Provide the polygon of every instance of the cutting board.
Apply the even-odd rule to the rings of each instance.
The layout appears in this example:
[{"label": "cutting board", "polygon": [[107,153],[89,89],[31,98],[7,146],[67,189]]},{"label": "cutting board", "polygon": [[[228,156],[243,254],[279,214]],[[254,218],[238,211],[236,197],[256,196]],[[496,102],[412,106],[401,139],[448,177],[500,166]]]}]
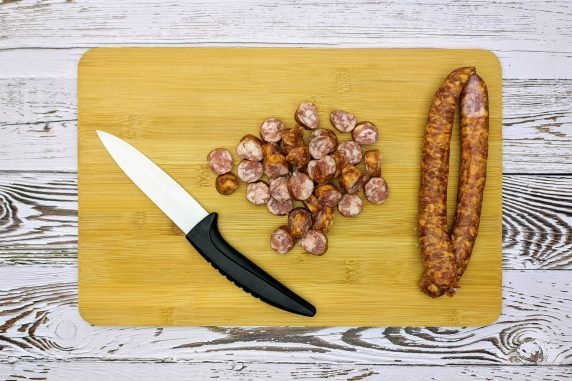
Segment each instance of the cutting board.
[{"label": "cutting board", "polygon": [[[106,48],[89,50],[79,64],[79,306],[82,317],[96,325],[237,325],[356,326],[427,325],[431,326],[484,325],[496,321],[501,309],[501,70],[497,57],[484,50],[216,48]],[[262,120],[276,116],[292,127],[294,110],[302,100],[316,103],[323,126],[329,128],[328,115],[333,108],[351,111],[360,120],[370,120],[381,128],[377,147],[383,152],[383,175],[390,187],[391,195],[383,205],[366,204],[359,218],[345,218],[338,214],[329,235],[329,251],[322,257],[305,254],[299,246],[284,256],[270,250],[269,233],[288,219],[271,215],[264,206],[256,207],[246,201],[244,184],[231,196],[218,195],[214,187],[215,176],[209,169],[205,160],[209,151],[222,146],[233,152],[242,135],[256,133]],[[417,290],[422,268],[416,234],[419,173],[422,139],[430,101],[441,81],[452,69],[473,64],[488,84],[490,100],[490,149],[481,226],[472,259],[457,296],[431,299]],[[264,304],[231,284],[198,255],[173,223],[122,173],[98,140],[95,129],[110,132],[134,145],[169,173],[209,211],[220,212],[220,228],[226,239],[245,255],[316,306],[318,313],[312,318],[293,315]],[[450,222],[454,213],[459,159],[459,132],[456,124],[452,145],[449,203]],[[351,138],[348,134],[338,134],[341,141]]]}]

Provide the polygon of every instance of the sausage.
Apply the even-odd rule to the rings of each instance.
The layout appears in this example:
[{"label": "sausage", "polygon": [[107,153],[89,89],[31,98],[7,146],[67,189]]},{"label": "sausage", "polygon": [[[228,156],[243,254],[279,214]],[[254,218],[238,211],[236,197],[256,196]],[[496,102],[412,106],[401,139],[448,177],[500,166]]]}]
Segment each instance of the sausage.
[{"label": "sausage", "polygon": [[342,195],[339,191],[334,185],[330,184],[325,184],[315,187],[314,194],[320,203],[325,206],[331,207],[335,207],[341,199]]},{"label": "sausage", "polygon": [[309,147],[304,146],[300,147],[297,147],[290,150],[286,157],[287,162],[293,165],[298,168],[302,168],[306,166],[310,159],[310,154]]},{"label": "sausage", "polygon": [[314,215],[315,215],[321,210],[323,206],[319,202],[317,198],[313,195],[312,195],[303,201],[304,206]]},{"label": "sausage", "polygon": [[317,110],[316,106],[312,103],[301,103],[295,113],[294,117],[296,122],[301,126],[306,129],[311,130],[318,128],[319,124],[319,119]]},{"label": "sausage", "polygon": [[271,235],[270,243],[272,249],[281,254],[285,254],[293,248],[295,241],[290,232],[287,225],[283,225],[274,230]]},{"label": "sausage", "polygon": [[333,224],[333,221],[335,213],[335,209],[327,206],[323,206],[323,208],[315,215],[313,229],[320,230],[327,233]]},{"label": "sausage", "polygon": [[351,164],[355,164],[359,163],[362,159],[362,154],[360,145],[354,141],[349,140],[344,142],[339,145],[337,151],[342,153],[346,159],[347,163]]},{"label": "sausage", "polygon": [[315,255],[323,255],[327,251],[328,247],[328,242],[327,238],[324,233],[318,230],[310,229],[306,234],[299,242],[301,246],[307,253]]},{"label": "sausage", "polygon": [[215,183],[215,187],[219,193],[225,195],[229,195],[233,193],[239,186],[239,179],[231,172],[229,172],[224,174],[217,176]]},{"label": "sausage", "polygon": [[295,238],[302,238],[313,225],[313,220],[312,215],[307,209],[299,207],[294,209],[289,213],[288,218],[288,224],[291,235]]},{"label": "sausage", "polygon": [[253,135],[249,134],[244,136],[240,141],[236,149],[237,153],[241,158],[256,161],[260,161],[263,159],[262,152],[262,143],[260,139]]},{"label": "sausage", "polygon": [[343,169],[340,178],[339,177],[340,184],[347,194],[355,194],[359,192],[363,185],[365,180],[365,177],[361,171],[352,164],[347,164]]},{"label": "sausage", "polygon": [[261,205],[265,204],[269,201],[270,197],[269,187],[266,183],[262,181],[251,183],[247,185],[246,195],[246,199],[250,202],[255,205]]},{"label": "sausage", "polygon": [[330,121],[333,127],[337,129],[342,132],[351,132],[355,128],[356,124],[356,117],[352,114],[348,112],[340,110],[336,110],[331,112],[330,117]]},{"label": "sausage", "polygon": [[272,214],[281,216],[283,215],[287,215],[293,208],[293,203],[291,199],[283,201],[279,201],[271,197],[270,198],[266,204],[268,209]]},{"label": "sausage", "polygon": [[277,143],[272,142],[270,143],[266,143],[262,145],[262,153],[263,159],[265,159],[269,156],[273,154],[281,154],[283,153],[281,148],[279,144]]},{"label": "sausage", "polygon": [[341,215],[348,217],[355,217],[361,213],[363,207],[363,203],[358,195],[344,194],[338,204],[338,209]]},{"label": "sausage", "polygon": [[364,157],[364,162],[367,176],[372,177],[381,177],[381,164],[382,156],[379,150],[373,149],[374,150],[369,150],[365,152]]},{"label": "sausage", "polygon": [[291,128],[285,128],[281,131],[282,143],[282,147],[285,153],[289,153],[293,148],[304,146],[304,134],[303,130],[300,126],[296,126]]},{"label": "sausage", "polygon": [[486,179],[486,168],[488,153],[488,133],[489,127],[488,94],[485,82],[476,73],[470,76],[461,94],[460,103],[461,151],[461,160],[458,186],[456,215],[451,236],[452,247],[456,257],[457,269],[457,285],[468,265],[478,232],[484,190]]},{"label": "sausage", "polygon": [[281,154],[273,154],[266,158],[263,163],[263,170],[270,180],[271,179],[286,175],[289,173],[288,166],[285,156]]},{"label": "sausage", "polygon": [[331,153],[336,150],[337,144],[337,138],[333,138],[330,134],[324,133],[319,135],[312,138],[309,142],[309,151],[312,158],[316,159],[320,159],[327,155]]},{"label": "sausage", "polygon": [[220,175],[224,174],[231,171],[233,167],[233,160],[231,155],[229,151],[223,148],[219,148],[211,151],[207,156],[207,161],[210,168],[215,174]]},{"label": "sausage", "polygon": [[269,191],[271,196],[278,201],[285,201],[291,198],[288,188],[288,176],[282,176],[277,178],[270,180]]},{"label": "sausage", "polygon": [[310,140],[316,137],[325,135],[330,137],[335,143],[335,144],[337,148],[338,143],[338,139],[336,133],[331,130],[323,128],[319,128],[317,129],[312,131],[310,136]]},{"label": "sausage", "polygon": [[308,164],[307,168],[308,176],[314,181],[318,183],[325,183],[333,177],[336,171],[336,162],[332,157],[328,155],[318,160],[311,160]]},{"label": "sausage", "polygon": [[334,160],[336,164],[336,170],[334,174],[334,178],[338,178],[341,174],[342,170],[348,163],[346,158],[344,154],[340,151],[337,151],[330,155]]},{"label": "sausage", "polygon": [[357,124],[352,133],[352,137],[354,141],[361,145],[367,145],[374,144],[377,140],[378,132],[377,128],[373,123],[366,121]]},{"label": "sausage", "polygon": [[389,189],[384,179],[380,177],[372,177],[365,183],[364,188],[364,193],[367,200],[372,203],[376,204],[380,204],[384,202],[387,198],[389,194]]},{"label": "sausage", "polygon": [[279,119],[275,118],[271,118],[266,120],[261,124],[260,129],[260,136],[262,140],[269,143],[273,142],[275,143],[281,141],[281,136],[280,131],[284,128],[284,124]]},{"label": "sausage", "polygon": [[474,67],[464,67],[455,70],[448,75],[435,94],[431,104],[425,130],[421,163],[421,175],[419,193],[418,236],[424,269],[424,273],[420,282],[420,290],[431,297],[437,297],[446,293],[454,293],[454,287],[457,271],[456,259],[448,233],[446,200],[449,168],[450,141],[457,103],[461,92],[470,75],[474,72]]},{"label": "sausage", "polygon": [[305,200],[312,195],[314,188],[314,184],[307,174],[299,172],[295,172],[288,181],[288,188],[291,195],[295,200]]},{"label": "sausage", "polygon": [[238,177],[243,181],[247,183],[257,182],[263,175],[263,166],[261,162],[244,159],[239,164],[237,169]]}]

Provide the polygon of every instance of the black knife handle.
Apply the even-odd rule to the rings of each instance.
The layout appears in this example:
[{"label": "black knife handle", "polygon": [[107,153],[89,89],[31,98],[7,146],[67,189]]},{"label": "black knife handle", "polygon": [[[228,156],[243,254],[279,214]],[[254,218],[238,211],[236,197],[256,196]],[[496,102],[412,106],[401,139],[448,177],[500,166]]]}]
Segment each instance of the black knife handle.
[{"label": "black knife handle", "polygon": [[315,307],[282,284],[243,255],[226,242],[220,233],[217,225],[218,213],[211,213],[197,224],[185,237],[194,247],[212,266],[242,289],[265,302],[273,306],[289,312],[306,316],[314,316],[316,312]]}]

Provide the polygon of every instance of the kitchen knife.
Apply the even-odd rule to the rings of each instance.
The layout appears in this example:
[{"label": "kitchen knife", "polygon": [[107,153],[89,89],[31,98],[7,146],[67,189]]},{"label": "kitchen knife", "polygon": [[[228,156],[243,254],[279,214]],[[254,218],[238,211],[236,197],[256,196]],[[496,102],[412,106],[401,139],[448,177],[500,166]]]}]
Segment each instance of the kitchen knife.
[{"label": "kitchen knife", "polygon": [[202,256],[216,269],[229,280],[250,294],[275,307],[297,314],[305,316],[314,316],[316,312],[315,307],[282,284],[243,255],[226,242],[220,233],[217,225],[218,213],[209,213],[187,192],[171,177],[142,153],[128,143],[113,135],[102,131],[97,131],[98,136],[111,156],[121,169],[186,235],[187,239]]}]

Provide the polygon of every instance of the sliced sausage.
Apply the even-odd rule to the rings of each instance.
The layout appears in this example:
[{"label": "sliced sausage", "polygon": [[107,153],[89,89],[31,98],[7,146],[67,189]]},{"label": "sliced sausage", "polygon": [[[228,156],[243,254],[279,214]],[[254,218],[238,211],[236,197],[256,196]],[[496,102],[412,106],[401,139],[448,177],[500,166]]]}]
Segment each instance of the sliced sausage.
[{"label": "sliced sausage", "polygon": [[351,194],[355,194],[359,192],[363,185],[365,180],[365,177],[361,171],[352,164],[348,164],[343,168],[342,173],[339,179],[341,185],[345,192]]},{"label": "sliced sausage", "polygon": [[300,126],[296,126],[291,128],[285,128],[281,131],[282,143],[282,147],[285,153],[289,153],[293,148],[304,146],[304,134],[303,130]]},{"label": "sliced sausage", "polygon": [[372,149],[374,150],[369,150],[365,152],[364,157],[364,162],[367,176],[372,177],[381,177],[381,165],[382,155],[378,149]]},{"label": "sliced sausage", "polygon": [[288,164],[284,155],[280,154],[273,154],[266,158],[263,163],[263,170],[270,180],[271,179],[286,175],[289,173]]},{"label": "sliced sausage", "polygon": [[278,228],[272,232],[270,242],[272,249],[281,254],[285,254],[293,248],[295,241],[294,237],[290,233],[288,226],[283,225]]},{"label": "sliced sausage", "polygon": [[306,166],[310,159],[310,154],[309,147],[304,146],[291,149],[285,159],[291,164],[298,168],[302,168]]},{"label": "sliced sausage", "polygon": [[317,198],[313,195],[312,195],[302,202],[308,210],[314,215],[315,215],[321,210],[323,206],[319,202]]},{"label": "sliced sausage", "polygon": [[309,144],[309,151],[312,158],[316,159],[320,159],[327,155],[331,153],[336,149],[337,143],[337,139],[332,138],[332,136],[328,134],[321,134],[310,139]]},{"label": "sliced sausage", "polygon": [[361,199],[358,195],[345,194],[341,199],[338,204],[338,209],[341,215],[348,217],[355,217],[361,213],[363,207],[363,203]]},{"label": "sliced sausage", "polygon": [[225,195],[229,195],[233,193],[239,186],[239,179],[231,172],[229,172],[224,174],[217,176],[215,183],[216,188],[219,193]]},{"label": "sliced sausage", "polygon": [[375,144],[378,136],[378,132],[377,128],[374,124],[370,122],[365,121],[357,124],[352,133],[352,137],[354,141],[361,145],[368,145]]},{"label": "sliced sausage", "polygon": [[261,205],[265,204],[269,201],[270,197],[269,187],[266,183],[262,181],[257,182],[248,184],[246,192],[246,199],[250,202],[255,205]]},{"label": "sliced sausage", "polygon": [[231,155],[229,151],[222,148],[218,148],[210,152],[207,157],[208,164],[212,171],[216,174],[221,175],[231,171],[233,167],[233,160]]},{"label": "sliced sausage", "polygon": [[301,103],[298,108],[294,116],[297,123],[301,126],[307,129],[312,130],[318,128],[319,124],[319,119],[317,110],[316,106],[312,103]]},{"label": "sliced sausage", "polygon": [[299,238],[303,237],[312,226],[313,222],[312,214],[307,209],[299,207],[294,209],[289,213],[288,220],[288,224],[291,235],[295,238]]},{"label": "sliced sausage", "polygon": [[359,163],[362,159],[362,154],[360,145],[354,141],[349,140],[344,142],[339,145],[337,151],[342,153],[346,159],[347,163],[356,165],[355,164]]},{"label": "sliced sausage", "polygon": [[320,203],[321,204],[329,207],[333,207],[337,205],[343,195],[339,191],[334,185],[330,184],[323,184],[316,187],[314,191],[314,194]]},{"label": "sliced sausage", "polygon": [[253,135],[249,134],[244,136],[240,141],[236,149],[237,153],[241,158],[256,161],[260,161],[263,159],[262,152],[262,143],[260,139]]},{"label": "sliced sausage", "polygon": [[333,177],[338,178],[341,174],[342,170],[348,163],[345,155],[340,151],[337,151],[330,155],[334,160],[336,164],[336,170]]},{"label": "sliced sausage", "polygon": [[318,230],[310,229],[306,234],[299,242],[302,248],[308,253],[315,255],[323,255],[327,251],[328,247],[328,242],[327,238],[324,233]]},{"label": "sliced sausage", "polygon": [[336,133],[331,130],[323,128],[319,128],[317,129],[312,131],[310,136],[310,140],[316,137],[325,135],[330,137],[335,143],[335,144],[337,148],[338,143],[338,139]]},{"label": "sliced sausage", "polygon": [[283,153],[281,148],[279,144],[277,143],[272,142],[270,143],[266,143],[262,145],[262,153],[263,159],[265,159],[269,156],[275,154],[281,154]]},{"label": "sliced sausage", "polygon": [[307,168],[308,176],[314,181],[318,183],[324,183],[331,179],[334,175],[336,171],[336,163],[334,159],[330,156],[326,156],[318,160],[311,160],[308,164]]},{"label": "sliced sausage", "polygon": [[283,201],[279,201],[274,199],[271,196],[266,205],[271,214],[282,216],[283,215],[287,215],[293,208],[293,203],[291,199]]},{"label": "sliced sausage", "polygon": [[291,198],[288,188],[288,176],[282,176],[277,178],[270,180],[269,190],[271,196],[278,201],[285,201]]},{"label": "sliced sausage", "polygon": [[290,178],[288,182],[288,188],[292,197],[296,200],[305,200],[312,195],[314,188],[314,184],[307,174],[299,172],[295,172]]},{"label": "sliced sausage", "polygon": [[323,206],[323,208],[315,215],[313,229],[320,230],[327,233],[333,224],[333,221],[335,213],[335,209],[327,206]]},{"label": "sliced sausage", "polygon": [[454,292],[457,270],[456,259],[448,233],[446,202],[449,168],[450,141],[458,99],[469,77],[474,71],[474,67],[464,67],[455,70],[448,75],[434,95],[429,111],[429,115],[426,124],[421,163],[421,177],[419,193],[418,235],[424,271],[420,284],[421,291],[432,297],[438,297],[447,292]]},{"label": "sliced sausage", "polygon": [[284,124],[279,119],[275,118],[271,118],[266,120],[261,124],[260,131],[260,135],[263,141],[268,142],[279,142],[281,139],[281,135],[280,133],[284,127]]},{"label": "sliced sausage", "polygon": [[365,183],[364,188],[364,193],[367,200],[372,203],[376,204],[380,204],[384,202],[387,198],[389,194],[389,189],[384,179],[380,177],[372,177]]},{"label": "sliced sausage", "polygon": [[352,114],[348,112],[340,110],[336,110],[331,112],[330,117],[330,121],[333,127],[337,129],[342,132],[351,132],[355,128],[356,124],[356,117]]},{"label": "sliced sausage", "polygon": [[237,169],[238,177],[243,181],[247,183],[257,182],[263,175],[263,166],[261,162],[244,159],[239,164]]}]

